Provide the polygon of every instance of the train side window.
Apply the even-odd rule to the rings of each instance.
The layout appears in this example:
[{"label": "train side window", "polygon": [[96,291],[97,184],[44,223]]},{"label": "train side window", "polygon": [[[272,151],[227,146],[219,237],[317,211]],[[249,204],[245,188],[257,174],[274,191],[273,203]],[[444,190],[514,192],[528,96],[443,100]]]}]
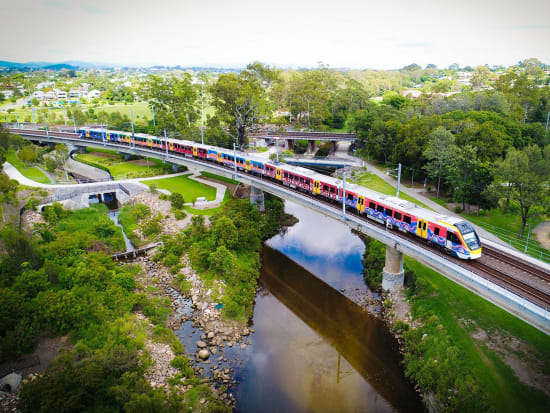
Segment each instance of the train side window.
[{"label": "train side window", "polygon": [[437,236],[439,236],[440,232],[440,229],[437,227],[435,227],[434,230],[434,234]]},{"label": "train side window", "polygon": [[334,194],[335,192],[335,188],[334,187],[330,187],[330,193]]},{"label": "train side window", "polygon": [[392,217],[393,212],[394,211],[390,209],[386,209],[385,212],[386,215],[390,217]]},{"label": "train side window", "polygon": [[[329,191],[329,187],[327,185],[323,185],[323,191],[327,192]],[[334,190],[330,191],[333,192],[333,191]]]},{"label": "train side window", "polygon": [[347,194],[347,199],[351,201],[353,201],[354,197],[354,195],[350,193]]},{"label": "train side window", "polygon": [[398,220],[401,220],[402,219],[402,215],[401,213],[396,211],[394,214],[394,218]]},{"label": "train side window", "polygon": [[300,178],[300,183],[303,184],[304,182],[304,180],[301,176]]},{"label": "train side window", "polygon": [[375,208],[375,203],[373,202],[369,202],[369,208],[374,210]]},{"label": "train side window", "polygon": [[410,225],[411,223],[411,217],[406,215],[403,218],[403,222],[404,222]]},{"label": "train side window", "polygon": [[384,209],[385,208],[381,205],[377,205],[376,211],[377,210],[379,212],[383,213]]}]

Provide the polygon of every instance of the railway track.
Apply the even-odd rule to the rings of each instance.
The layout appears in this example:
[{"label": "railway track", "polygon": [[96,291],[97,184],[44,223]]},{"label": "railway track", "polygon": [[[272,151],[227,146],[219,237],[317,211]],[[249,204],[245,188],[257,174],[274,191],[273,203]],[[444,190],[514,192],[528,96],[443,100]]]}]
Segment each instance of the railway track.
[{"label": "railway track", "polygon": [[[391,232],[403,239],[413,243],[419,247],[430,251],[446,258],[493,283],[532,302],[537,305],[541,305],[546,308],[550,308],[550,295],[522,281],[517,279],[500,269],[495,268],[488,264],[482,261],[467,261],[458,259],[451,257],[445,252],[433,247],[429,247],[426,242],[418,238],[396,231]],[[499,251],[483,245],[483,253],[511,267],[519,269],[527,273],[531,276],[538,278],[545,281],[550,281],[550,274],[546,271],[532,264],[518,258],[509,256]],[[322,200],[306,192],[298,191],[303,195],[319,202],[323,202],[328,206],[337,210],[341,210],[341,205]],[[353,211],[349,209],[349,213],[364,221],[372,224],[376,224],[385,229],[385,226],[375,221]],[[50,136],[67,137],[81,139],[77,134],[65,132],[50,132]],[[32,134],[46,136],[47,131],[32,131]],[[216,165],[226,169],[233,172],[233,168],[223,165]],[[163,153],[165,151],[155,148],[145,148]],[[206,164],[210,164],[212,162],[197,160]],[[119,145],[122,147],[128,147],[131,145]],[[276,181],[269,179],[270,183]],[[14,133],[21,132],[13,130]],[[290,187],[282,185],[286,188]]]},{"label": "railway track", "polygon": [[543,281],[550,282],[550,273],[535,265],[519,258],[509,256],[503,253],[496,249],[484,245],[483,250],[483,254],[501,262],[512,267],[520,270],[525,272],[534,277],[538,278]]}]

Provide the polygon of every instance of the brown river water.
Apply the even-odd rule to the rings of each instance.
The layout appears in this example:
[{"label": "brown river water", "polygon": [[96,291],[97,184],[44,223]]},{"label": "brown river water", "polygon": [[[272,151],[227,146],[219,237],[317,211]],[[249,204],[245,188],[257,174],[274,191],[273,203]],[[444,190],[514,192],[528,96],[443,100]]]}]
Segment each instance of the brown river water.
[{"label": "brown river water", "polygon": [[347,226],[287,201],[286,210],[301,220],[296,225],[267,241],[262,252],[262,269],[253,318],[249,324],[256,332],[250,336],[251,345],[234,355],[239,359],[234,374],[237,384],[231,389],[236,398],[238,412],[415,412],[424,410],[420,398],[404,375],[396,341],[382,322],[358,305],[359,297],[372,296],[363,280],[361,259],[364,248],[361,240],[351,232]]}]

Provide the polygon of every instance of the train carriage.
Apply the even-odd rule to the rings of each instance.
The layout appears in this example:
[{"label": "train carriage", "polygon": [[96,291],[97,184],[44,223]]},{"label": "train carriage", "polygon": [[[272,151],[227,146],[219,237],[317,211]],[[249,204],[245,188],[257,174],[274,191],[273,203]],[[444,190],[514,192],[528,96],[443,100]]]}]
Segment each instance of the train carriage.
[{"label": "train carriage", "polygon": [[481,245],[478,235],[469,223],[459,218],[444,216],[399,198],[385,195],[348,182],[344,191],[342,181],[301,167],[266,161],[253,155],[182,140],[161,138],[143,134],[132,135],[126,132],[110,131],[93,128],[80,128],[79,134],[82,138],[129,144],[133,142],[137,146],[166,150],[166,142],[170,152],[188,157],[207,160],[233,169],[236,165],[238,170],[267,177],[290,187],[339,203],[345,202],[348,209],[384,225],[388,228],[415,235],[461,259],[475,259],[481,255]]}]

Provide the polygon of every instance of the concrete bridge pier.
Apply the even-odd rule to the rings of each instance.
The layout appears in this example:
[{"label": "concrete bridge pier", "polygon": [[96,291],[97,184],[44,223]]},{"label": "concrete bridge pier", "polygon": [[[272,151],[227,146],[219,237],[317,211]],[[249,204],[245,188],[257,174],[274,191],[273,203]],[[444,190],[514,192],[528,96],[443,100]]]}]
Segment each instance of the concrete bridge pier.
[{"label": "concrete bridge pier", "polygon": [[124,160],[126,160],[126,161],[130,159],[132,155],[128,153],[121,152],[117,152],[118,155],[122,155],[124,156]]},{"label": "concrete bridge pier", "polygon": [[259,211],[264,212],[265,210],[264,196],[264,192],[260,189],[256,187],[252,186],[251,187],[250,198],[250,202],[251,204],[255,204],[257,206]]},{"label": "concrete bridge pier", "polygon": [[310,153],[314,153],[316,149],[316,141],[314,140],[308,140],[307,143],[307,152]]},{"label": "concrete bridge pier", "polygon": [[337,141],[332,141],[331,143],[331,147],[330,154],[332,155],[336,153],[337,147]]},{"label": "concrete bridge pier", "polygon": [[293,139],[286,139],[288,148],[290,151],[294,151],[295,144],[295,140]]},{"label": "concrete bridge pier", "polygon": [[402,288],[404,283],[403,254],[395,248],[390,245],[386,245],[386,256],[385,265],[383,269],[382,285],[382,289],[386,291],[396,291]]},{"label": "concrete bridge pier", "polygon": [[172,165],[172,171],[175,173],[179,172],[179,165],[174,163]]}]

